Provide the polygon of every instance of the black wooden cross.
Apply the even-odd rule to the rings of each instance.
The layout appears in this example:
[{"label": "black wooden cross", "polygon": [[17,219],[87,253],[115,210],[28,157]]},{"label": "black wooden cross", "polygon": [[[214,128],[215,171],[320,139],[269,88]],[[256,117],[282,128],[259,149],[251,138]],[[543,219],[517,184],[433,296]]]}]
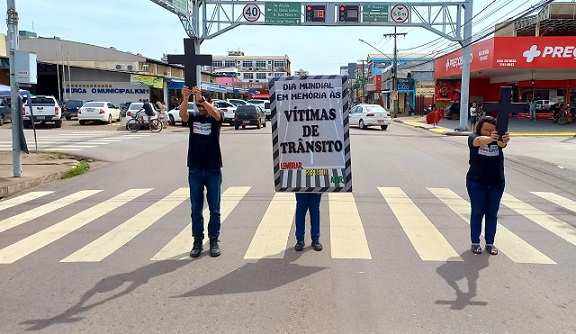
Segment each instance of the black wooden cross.
[{"label": "black wooden cross", "polygon": [[529,108],[527,102],[511,102],[512,86],[500,86],[500,97],[498,103],[494,102],[487,102],[483,103],[483,110],[486,114],[495,117],[499,117],[498,113],[511,114],[509,115],[515,116],[519,113],[523,113],[527,112]]},{"label": "black wooden cross", "polygon": [[167,59],[169,64],[179,64],[184,65],[184,73],[185,83],[188,87],[199,86],[201,85],[197,81],[197,65],[212,65],[212,55],[201,55],[196,54],[195,43],[195,38],[185,38],[184,41],[184,55],[167,55]]}]

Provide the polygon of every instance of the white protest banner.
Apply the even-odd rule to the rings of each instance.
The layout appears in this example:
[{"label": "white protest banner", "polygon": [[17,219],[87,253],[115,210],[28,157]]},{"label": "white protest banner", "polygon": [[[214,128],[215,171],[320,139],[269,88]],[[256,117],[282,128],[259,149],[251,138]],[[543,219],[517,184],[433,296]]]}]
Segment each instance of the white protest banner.
[{"label": "white protest banner", "polygon": [[272,79],[269,84],[271,106],[275,191],[298,192],[352,192],[352,181],[348,119],[349,105],[347,76],[334,75],[331,76],[281,77]]}]

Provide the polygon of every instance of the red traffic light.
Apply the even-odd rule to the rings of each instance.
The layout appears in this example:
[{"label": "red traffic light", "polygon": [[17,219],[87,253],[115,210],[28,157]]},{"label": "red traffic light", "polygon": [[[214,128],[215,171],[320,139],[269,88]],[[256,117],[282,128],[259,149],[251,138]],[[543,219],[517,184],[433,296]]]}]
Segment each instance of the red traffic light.
[{"label": "red traffic light", "polygon": [[312,6],[308,5],[306,8],[307,12],[308,11],[312,10]]},{"label": "red traffic light", "polygon": [[346,7],[344,6],[340,6],[340,11],[342,11],[342,12],[346,10]]}]

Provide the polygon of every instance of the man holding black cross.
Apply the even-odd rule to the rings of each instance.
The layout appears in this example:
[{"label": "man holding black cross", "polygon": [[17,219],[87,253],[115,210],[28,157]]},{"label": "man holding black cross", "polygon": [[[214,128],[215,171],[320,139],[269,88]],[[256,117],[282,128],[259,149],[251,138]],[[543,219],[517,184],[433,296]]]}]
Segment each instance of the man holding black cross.
[{"label": "man holding black cross", "polygon": [[[204,203],[204,189],[206,189],[206,197],[210,213],[208,228],[208,236],[210,240],[210,256],[216,257],[221,254],[218,238],[220,234],[220,207],[222,175],[221,171],[222,163],[221,151],[219,141],[220,131],[224,114],[212,105],[210,94],[203,94],[198,86],[201,86],[198,65],[207,65],[212,63],[212,55],[199,55],[195,53],[200,43],[197,38],[184,39],[185,55],[168,55],[168,62],[172,64],[184,64],[186,85],[182,89],[183,100],[180,105],[179,115],[183,122],[187,122],[190,129],[187,165],[189,170],[188,177],[190,192],[193,245],[190,256],[194,258],[199,257],[203,249],[204,223],[202,212]],[[188,113],[188,103],[192,94],[195,100],[197,112]]]},{"label": "man holding black cross", "polygon": [[[221,171],[222,163],[221,151],[219,142],[220,130],[224,116],[222,112],[212,105],[210,94],[203,94],[197,85],[190,89],[185,85],[182,90],[183,100],[180,106],[179,114],[183,122],[187,122],[190,129],[187,165],[189,170],[188,179],[190,190],[192,233],[194,240],[190,256],[194,258],[199,257],[203,249],[204,227],[204,222],[202,213],[204,201],[204,189],[206,189],[206,197],[210,212],[210,217],[208,225],[208,236],[210,240],[210,256],[215,257],[220,255],[220,249],[218,244],[221,224],[220,217],[220,207],[222,175]],[[194,95],[198,112],[189,113],[187,107],[191,95]]]}]

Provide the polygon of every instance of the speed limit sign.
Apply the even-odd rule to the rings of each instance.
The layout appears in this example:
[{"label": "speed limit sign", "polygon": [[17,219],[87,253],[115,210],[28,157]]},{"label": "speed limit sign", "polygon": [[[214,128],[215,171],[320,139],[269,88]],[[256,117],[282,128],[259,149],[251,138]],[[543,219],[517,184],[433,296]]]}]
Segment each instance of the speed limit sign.
[{"label": "speed limit sign", "polygon": [[261,14],[261,12],[259,6],[255,4],[251,3],[245,6],[243,10],[243,16],[247,22],[256,22],[259,18]]}]

